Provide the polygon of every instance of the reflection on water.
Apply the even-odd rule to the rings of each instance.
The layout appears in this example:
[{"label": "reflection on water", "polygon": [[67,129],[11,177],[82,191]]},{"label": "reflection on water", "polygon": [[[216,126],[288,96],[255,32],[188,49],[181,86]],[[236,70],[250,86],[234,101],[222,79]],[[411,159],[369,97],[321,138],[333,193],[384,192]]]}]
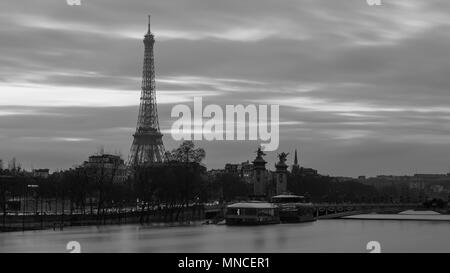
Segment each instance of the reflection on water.
[{"label": "reflection on water", "polygon": [[368,241],[377,241],[381,243],[382,252],[450,252],[450,222],[414,221],[374,220],[322,220],[312,223],[290,224],[259,226],[242,226],[206,225],[171,227],[157,227],[134,225],[67,228],[63,231],[36,231],[5,233],[0,234],[0,252],[65,252],[66,244],[70,241],[77,241],[81,243],[82,252],[367,252],[366,245]]}]

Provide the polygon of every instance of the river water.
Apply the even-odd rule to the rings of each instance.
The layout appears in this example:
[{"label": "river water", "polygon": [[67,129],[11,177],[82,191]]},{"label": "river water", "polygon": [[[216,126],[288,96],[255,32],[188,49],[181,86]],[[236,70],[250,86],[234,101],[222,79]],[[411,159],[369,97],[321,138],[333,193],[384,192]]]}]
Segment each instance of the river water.
[{"label": "river water", "polygon": [[80,243],[82,252],[233,252],[368,252],[365,247],[369,241],[379,241],[382,252],[450,252],[450,221],[413,221],[350,219],[332,219],[307,223],[258,226],[197,225],[192,226],[162,227],[136,225],[75,227],[67,228],[62,231],[47,230],[5,233],[0,234],[0,252],[68,252],[65,247],[69,241],[76,241]]}]

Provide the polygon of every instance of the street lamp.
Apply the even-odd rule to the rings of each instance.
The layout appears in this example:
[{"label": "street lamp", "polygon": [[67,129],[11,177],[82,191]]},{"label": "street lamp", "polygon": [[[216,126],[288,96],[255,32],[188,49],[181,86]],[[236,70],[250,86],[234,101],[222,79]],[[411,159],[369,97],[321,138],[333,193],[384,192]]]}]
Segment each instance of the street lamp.
[{"label": "street lamp", "polygon": [[23,212],[22,219],[22,229],[25,230],[25,217],[28,201],[28,189],[31,188],[38,188],[39,186],[40,185],[28,184],[25,191],[25,196]]}]

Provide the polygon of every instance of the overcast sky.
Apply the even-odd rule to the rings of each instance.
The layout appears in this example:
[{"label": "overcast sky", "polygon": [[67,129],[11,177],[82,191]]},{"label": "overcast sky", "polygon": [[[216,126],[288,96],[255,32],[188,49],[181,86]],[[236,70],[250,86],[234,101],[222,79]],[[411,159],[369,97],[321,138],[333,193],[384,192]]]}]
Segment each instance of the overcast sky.
[{"label": "overcast sky", "polygon": [[[82,6],[68,6],[64,0],[2,0],[0,10],[0,157],[6,161],[15,156],[25,168],[67,168],[80,163],[103,146],[106,152],[128,155],[137,118],[143,58],[143,39],[147,26],[147,14],[152,14],[152,30],[156,37],[155,52],[158,109],[166,150],[178,146],[168,132],[175,119],[169,116],[174,104],[183,103],[192,105],[192,96],[203,96],[204,104],[280,104],[280,152],[291,152],[290,162],[295,148],[299,149],[301,165],[318,169],[321,174],[356,176],[361,175],[449,172],[450,163],[450,0],[382,0],[383,6],[368,6],[365,0],[282,0],[166,0],[156,1],[82,0]],[[258,142],[197,142],[208,151],[206,161],[208,168],[222,168],[226,162],[240,162],[253,159]],[[265,156],[271,169],[276,159],[276,151]]]}]

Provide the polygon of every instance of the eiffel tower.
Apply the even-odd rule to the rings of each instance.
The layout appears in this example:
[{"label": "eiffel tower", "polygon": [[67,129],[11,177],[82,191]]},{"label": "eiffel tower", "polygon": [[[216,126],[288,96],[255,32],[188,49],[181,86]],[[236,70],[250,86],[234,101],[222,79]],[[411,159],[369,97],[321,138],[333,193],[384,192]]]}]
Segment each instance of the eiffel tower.
[{"label": "eiffel tower", "polygon": [[150,15],[148,20],[148,31],[143,40],[145,47],[142,84],[140,103],[136,132],[133,136],[134,138],[129,159],[129,165],[133,167],[149,164],[160,163],[164,161],[164,155],[165,151],[159,126],[156,98],[154,58],[153,49],[155,40],[150,28]]}]

